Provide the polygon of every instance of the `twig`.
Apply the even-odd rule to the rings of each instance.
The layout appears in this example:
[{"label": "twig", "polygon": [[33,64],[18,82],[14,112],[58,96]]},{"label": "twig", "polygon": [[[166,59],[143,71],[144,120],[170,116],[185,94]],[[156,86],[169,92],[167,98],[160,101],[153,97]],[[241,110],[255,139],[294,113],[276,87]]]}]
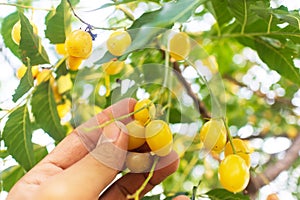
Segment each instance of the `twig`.
[{"label": "twig", "polygon": [[123,27],[98,27],[90,24],[85,21],[78,15],[76,13],[70,1],[71,0],[67,0],[68,3],[74,16],[84,24],[86,25],[92,29],[110,30],[125,29],[125,27],[121,26]]},{"label": "twig", "polygon": [[131,195],[127,195],[127,199],[130,199],[139,200],[140,195],[145,188],[149,182],[150,180],[153,176],[155,169],[156,166],[159,160],[159,157],[156,157],[149,173],[147,177],[143,183],[140,187],[135,193]]},{"label": "twig", "polygon": [[178,79],[182,84],[185,88],[188,94],[193,100],[194,104],[201,116],[205,121],[211,118],[211,116],[209,112],[207,110],[204,104],[196,95],[193,91],[192,92],[191,86],[182,75],[181,71],[177,62],[174,62],[173,65],[174,70],[178,73],[175,73]]},{"label": "twig", "polygon": [[258,190],[265,185],[272,181],[283,171],[288,169],[292,166],[293,162],[297,160],[299,158],[300,144],[300,133],[295,139],[290,147],[286,152],[286,154],[284,158],[280,160],[278,160],[275,164],[268,166],[264,172],[256,175],[256,176],[251,177],[250,181],[246,189],[246,193],[248,193],[252,199],[253,198],[255,197]]}]

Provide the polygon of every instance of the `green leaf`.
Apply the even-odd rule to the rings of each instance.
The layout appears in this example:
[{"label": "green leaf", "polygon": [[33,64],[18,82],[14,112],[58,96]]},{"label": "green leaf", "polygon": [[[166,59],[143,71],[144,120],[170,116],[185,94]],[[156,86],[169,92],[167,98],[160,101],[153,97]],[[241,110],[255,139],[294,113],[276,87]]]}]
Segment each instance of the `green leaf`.
[{"label": "green leaf", "polygon": [[188,123],[195,122],[189,117],[191,116],[187,116],[182,113],[177,109],[175,108],[171,108],[170,111],[170,115],[169,122],[172,123]]},{"label": "green leaf", "polygon": [[255,46],[258,54],[261,59],[272,69],[276,71],[283,76],[288,80],[292,81],[296,84],[300,85],[300,73],[294,65],[292,58],[293,53],[289,49],[285,48],[279,48],[275,47],[272,45],[267,41],[259,38],[255,38]]},{"label": "green leaf", "polygon": [[25,175],[25,171],[24,170],[20,165],[15,165],[17,166],[13,166],[6,169],[1,172],[0,175],[2,181],[0,181],[0,192],[3,188],[3,190],[8,192],[14,185],[19,179]]},{"label": "green leaf", "polygon": [[18,22],[19,18],[19,16],[17,12],[15,12],[4,18],[4,19],[1,26],[1,35],[2,35],[5,46],[9,48],[14,55],[19,58],[20,58],[20,55],[18,49],[18,45],[12,40],[12,36],[11,35],[12,29],[15,23]]},{"label": "green leaf", "polygon": [[232,18],[233,17],[231,13],[229,12],[228,8],[228,4],[226,0],[210,0],[207,4],[208,10],[212,13],[215,18],[217,22],[220,27],[224,24],[229,22]]},{"label": "green leaf", "polygon": [[206,193],[211,200],[249,200],[249,197],[245,195],[239,193],[235,194],[228,191],[224,189],[213,189]]},{"label": "green leaf", "polygon": [[148,196],[146,196],[141,199],[143,200],[160,200],[160,194],[156,194],[158,195]]},{"label": "green leaf", "polygon": [[[55,72],[57,76],[56,75],[56,79],[57,79],[61,76],[67,75],[69,72],[66,66],[66,60],[63,62],[58,66],[57,67],[57,68]],[[59,60],[58,62],[60,62]]]},{"label": "green leaf", "polygon": [[72,14],[71,9],[69,5],[66,0],[62,0],[60,4],[59,4],[54,12],[50,11],[46,17],[46,25],[45,36],[49,39],[52,44],[64,43],[66,38],[66,35],[71,32],[71,22]]},{"label": "green leaf", "polygon": [[30,122],[28,109],[26,105],[20,107],[11,113],[8,120],[5,125],[3,132],[3,138],[8,151],[24,169],[28,171],[34,166],[35,162],[33,150],[33,145],[31,141],[32,135],[32,126]]},{"label": "green leaf", "polygon": [[282,6],[276,9],[271,10],[270,12],[276,16],[280,21],[281,23],[286,22],[290,24],[292,26],[300,30],[300,18],[299,11],[288,11],[286,7]]},{"label": "green leaf", "polygon": [[262,0],[242,0],[238,1],[234,0],[227,0],[228,2],[228,7],[233,15],[239,23],[243,25],[242,27],[244,27],[254,22],[259,18],[253,10],[251,10],[251,6],[259,4],[262,7],[266,7],[267,9],[267,3]]},{"label": "green leaf", "polygon": [[42,129],[50,135],[54,140],[58,142],[60,141],[65,137],[66,131],[62,125],[60,123],[60,119],[57,112],[55,100],[54,98],[52,89],[50,84],[48,80],[47,82],[44,82],[37,86],[36,90],[33,94],[31,102],[32,107],[32,111],[36,121]]},{"label": "green leaf", "polygon": [[37,144],[33,144],[34,152],[34,154],[36,162],[37,163],[43,159],[48,153],[47,148],[45,146],[41,146]]},{"label": "green leaf", "polygon": [[[155,11],[146,13],[136,20],[134,22],[129,29],[129,33],[133,40],[131,45],[124,54],[141,48],[143,49],[151,47],[151,42],[160,34],[166,30],[162,28],[169,28],[176,22],[184,22],[189,19],[195,10],[200,4],[204,2],[204,0],[197,1],[191,0],[180,0],[176,2],[165,3],[163,7]],[[115,57],[108,52],[99,60],[94,63],[98,64],[105,63]]]},{"label": "green leaf", "polygon": [[144,14],[134,22],[130,28],[130,29],[139,28],[143,26],[152,27],[154,27],[167,28],[171,26],[176,22],[185,22],[192,15],[194,11],[200,4],[204,2],[204,0],[197,1],[193,0],[179,0],[175,2],[166,3],[162,8],[158,10],[153,12],[149,12]]},{"label": "green leaf", "polygon": [[34,81],[31,70],[32,67],[29,65],[25,74],[21,79],[19,84],[16,90],[14,95],[13,96],[13,101],[15,102],[33,87],[33,81]]},{"label": "green leaf", "polygon": [[[42,46],[40,38],[33,32],[33,28],[29,21],[23,13],[19,12],[19,15],[21,23],[21,38],[20,45],[19,47],[22,59],[22,62],[26,65],[30,64],[31,66],[35,65],[49,63],[49,59],[47,54],[43,46]],[[28,62],[28,57],[30,62],[29,64]]]},{"label": "green leaf", "polygon": [[0,158],[4,159],[5,158],[10,155],[7,150],[0,150]]}]

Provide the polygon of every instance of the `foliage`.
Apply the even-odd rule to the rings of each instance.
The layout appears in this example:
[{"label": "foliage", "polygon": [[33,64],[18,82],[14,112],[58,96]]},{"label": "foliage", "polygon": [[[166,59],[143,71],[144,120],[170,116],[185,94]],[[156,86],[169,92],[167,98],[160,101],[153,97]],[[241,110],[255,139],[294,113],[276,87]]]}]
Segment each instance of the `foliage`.
[{"label": "foliage", "polygon": [[[1,189],[7,191],[29,170],[47,154],[46,148],[32,143],[32,133],[40,128],[58,144],[68,133],[67,126],[74,128],[90,118],[96,113],[122,98],[129,97],[139,98],[141,90],[147,92],[151,99],[157,99],[158,111],[172,125],[185,127],[174,134],[174,144],[185,147],[178,171],[162,183],[163,193],[167,199],[182,193],[192,196],[192,187],[202,180],[197,190],[197,197],[208,197],[212,199],[248,199],[248,195],[234,194],[220,188],[216,167],[223,155],[206,154],[201,145],[198,133],[205,119],[196,99],[203,103],[209,115],[216,112],[212,109],[226,107],[226,118],[231,134],[235,137],[242,137],[255,146],[256,156],[252,164],[253,174],[261,173],[272,163],[276,163],[278,156],[287,149],[272,153],[265,151],[268,139],[280,136],[287,139],[292,144],[299,132],[300,114],[299,96],[300,76],[299,64],[300,46],[300,16],[298,10],[290,10],[283,5],[273,6],[269,0],[189,0],[167,1],[150,0],[136,1],[130,0],[112,1],[97,8],[91,6],[90,13],[99,12],[110,7],[115,11],[104,21],[111,22],[106,28],[75,15],[81,9],[76,7],[78,1],[70,1],[63,0],[49,10],[43,11],[45,30],[39,29],[39,33],[35,34],[29,19],[35,4],[30,1],[20,4],[1,21],[1,34],[4,44],[20,62],[29,67],[9,101],[16,103],[8,110],[0,108],[4,114],[1,120],[5,121],[0,137],[5,147],[1,147],[0,158],[4,160],[11,156],[17,161],[18,165],[10,167],[1,172],[2,184]],[[121,73],[107,77],[101,68],[102,64],[111,60],[114,56],[105,50],[103,46],[94,47],[93,52],[101,51],[101,56],[95,55],[82,64],[78,71],[69,70],[66,55],[53,55],[55,44],[64,43],[67,36],[75,26],[83,27],[99,36],[115,29],[126,29],[133,39],[125,54],[116,58],[126,63]],[[190,57],[185,61],[175,62],[166,57],[168,30],[187,32],[192,39]],[[40,70],[49,68],[50,74],[47,80],[40,83],[32,76],[31,69],[35,65],[40,65]],[[62,94],[57,93],[58,79],[65,75],[70,75],[72,87]],[[21,23],[21,37],[20,46],[14,43],[11,36],[12,27],[19,19]],[[72,109],[68,110],[68,116],[61,117],[56,107],[67,102],[72,102]],[[134,80],[136,84],[126,89],[122,82]],[[145,197],[143,199],[160,199],[162,194]],[[299,169],[299,158],[297,164],[290,169],[291,173]],[[107,96],[103,90],[110,86],[111,91]],[[191,128],[194,132],[193,138],[187,133]],[[192,70],[196,65],[202,74]],[[213,23],[206,21],[210,17],[214,17]],[[293,194],[299,197],[299,192],[296,188]],[[169,85],[173,90],[161,89]],[[203,28],[199,24],[209,26],[208,30]],[[286,187],[295,183],[291,179]],[[213,81],[223,80],[220,85]],[[174,69],[168,72],[164,67]],[[218,78],[210,80],[209,75]],[[225,114],[222,109],[218,114]],[[19,67],[11,66],[14,70]],[[92,91],[88,93],[86,88]],[[181,75],[186,73],[190,76]]]}]

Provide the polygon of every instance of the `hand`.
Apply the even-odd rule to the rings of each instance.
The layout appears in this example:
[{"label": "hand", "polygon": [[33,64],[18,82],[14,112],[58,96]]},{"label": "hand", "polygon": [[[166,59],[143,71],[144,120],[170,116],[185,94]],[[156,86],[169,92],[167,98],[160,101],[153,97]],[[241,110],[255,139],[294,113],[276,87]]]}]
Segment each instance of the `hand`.
[{"label": "hand", "polygon": [[[119,172],[119,170],[110,167],[100,162],[87,149],[77,128],[61,142],[57,146],[54,150],[50,153],[39,163],[33,168],[21,179],[17,182],[8,195],[8,200],[36,200],[58,200],[62,199],[83,200],[108,199],[126,199],[127,194],[133,194],[141,185],[147,176],[147,173],[128,173],[112,184],[111,183]],[[171,174],[178,168],[178,157],[175,152],[171,152],[168,156],[160,158],[153,176],[145,188],[141,195],[145,194]],[[134,99],[124,99],[101,112],[95,118],[100,124],[108,120],[113,115],[115,117],[121,116],[133,111],[133,108],[136,102]],[[128,136],[116,124],[112,123],[105,133],[104,128],[98,130],[98,136],[104,134],[109,138],[114,137],[113,144],[126,152]],[[129,118],[120,121],[126,123],[133,119]],[[102,191],[110,184],[111,184],[105,192]],[[98,141],[97,147],[102,145]],[[104,193],[99,197],[100,192]]]}]

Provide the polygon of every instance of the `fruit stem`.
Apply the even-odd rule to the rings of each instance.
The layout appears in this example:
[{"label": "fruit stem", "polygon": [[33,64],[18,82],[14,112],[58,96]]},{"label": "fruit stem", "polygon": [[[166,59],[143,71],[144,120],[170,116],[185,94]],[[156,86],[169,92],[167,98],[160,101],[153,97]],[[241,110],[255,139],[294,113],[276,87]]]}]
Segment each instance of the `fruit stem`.
[{"label": "fruit stem", "polygon": [[53,69],[55,69],[59,67],[67,58],[69,56],[65,56],[59,60],[53,67]]},{"label": "fruit stem", "polygon": [[131,195],[127,195],[127,199],[130,199],[139,200],[139,197],[141,193],[145,188],[152,177],[153,177],[154,171],[159,159],[159,157],[156,157],[149,173],[147,177],[143,183],[140,187],[135,193]]},{"label": "fruit stem", "polygon": [[125,27],[124,26],[120,27],[107,27],[109,28],[103,27],[97,27],[90,24],[85,21],[80,17],[77,15],[73,7],[71,2],[69,1],[71,0],[67,0],[67,1],[74,16],[80,21],[84,24],[88,26],[90,29],[94,29],[109,30],[114,30],[121,29],[125,29]]},{"label": "fruit stem", "polygon": [[102,128],[116,121],[117,121],[127,118],[144,109],[149,107],[152,103],[152,102],[149,103],[139,109],[136,110],[127,114],[120,116],[116,118],[113,118],[97,126],[95,126],[90,128],[86,128],[84,129],[88,132],[94,130],[98,128]]},{"label": "fruit stem", "polygon": [[105,74],[105,80],[106,92],[105,96],[108,97],[109,96],[111,91],[110,86],[110,75],[106,74]]},{"label": "fruit stem", "polygon": [[[163,87],[164,85],[164,91],[166,87],[169,88],[171,88],[171,83],[172,83],[170,78],[168,77],[170,77],[169,62],[169,52],[167,51],[165,51],[165,73],[164,82]],[[168,91],[168,99],[167,103],[168,107],[166,115],[166,120],[168,124],[169,122],[170,113],[171,101],[171,93],[169,89]]]},{"label": "fruit stem", "polygon": [[233,139],[228,126],[225,119],[223,117],[222,120],[226,129],[226,130],[229,140],[231,146],[234,154],[236,154],[236,151],[233,143]]}]

